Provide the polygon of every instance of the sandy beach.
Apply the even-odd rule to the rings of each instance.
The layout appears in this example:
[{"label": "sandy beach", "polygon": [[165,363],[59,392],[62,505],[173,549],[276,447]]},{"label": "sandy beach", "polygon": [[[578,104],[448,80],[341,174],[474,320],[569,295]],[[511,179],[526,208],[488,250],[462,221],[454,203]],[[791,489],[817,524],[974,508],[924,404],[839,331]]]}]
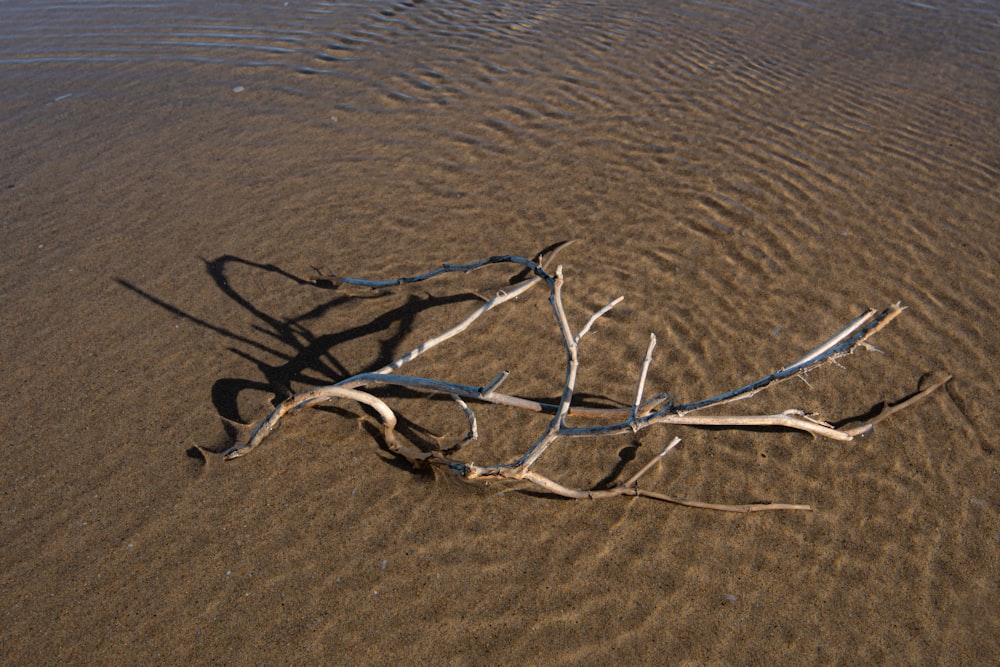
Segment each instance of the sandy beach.
[{"label": "sandy beach", "polygon": [[[1000,262],[1000,7],[990,2],[521,2],[425,1],[56,3],[0,2],[0,321],[0,489],[0,664],[595,665],[989,664],[1000,655],[1000,446],[998,271]],[[767,414],[795,408],[835,424],[857,423],[946,373],[954,379],[921,403],[884,420],[866,437],[840,443],[782,429],[650,428],[637,435],[561,441],[539,463],[540,471],[586,489],[624,480],[676,435],[683,441],[642,483],[662,493],[716,503],[804,502],[815,511],[736,514],[674,506],[648,499],[569,500],[504,483],[476,484],[415,468],[386,449],[372,412],[347,402],[297,412],[248,457],[221,461],[236,432],[290,394],[378,368],[458,322],[518,272],[504,266],[388,289],[320,288],[308,281],[322,274],[384,280],[496,255],[527,256],[569,238],[576,242],[561,251],[568,319],[577,327],[610,299],[626,296],[582,343],[577,395],[594,404],[628,406],[650,332],[659,338],[648,387],[689,402],[731,389],[790,364],[869,307],[907,306],[873,346],[717,413]],[[558,402],[566,356],[543,289],[504,305],[406,367],[409,374],[478,386],[507,369],[506,393]],[[469,428],[464,414],[448,399],[387,387],[376,392],[399,414],[402,434],[417,447],[459,441]],[[540,436],[548,416],[475,404],[480,436],[462,454],[481,464],[510,461]]]}]

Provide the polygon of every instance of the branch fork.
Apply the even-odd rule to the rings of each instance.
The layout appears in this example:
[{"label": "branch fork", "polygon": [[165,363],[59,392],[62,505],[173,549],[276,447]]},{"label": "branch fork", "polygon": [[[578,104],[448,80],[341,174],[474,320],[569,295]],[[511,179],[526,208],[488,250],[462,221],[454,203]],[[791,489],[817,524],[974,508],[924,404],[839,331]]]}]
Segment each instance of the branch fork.
[{"label": "branch fork", "polygon": [[[564,274],[561,265],[551,274],[545,266],[568,242],[551,247],[549,255],[530,258],[502,254],[466,264],[447,264],[423,274],[387,280],[370,280],[327,276],[315,281],[318,286],[334,289],[347,285],[381,288],[426,281],[447,273],[468,272],[493,264],[512,264],[522,267],[518,282],[496,293],[455,326],[430,339],[378,370],[354,375],[332,385],[313,388],[294,395],[277,405],[269,414],[251,426],[249,439],[222,452],[225,461],[245,456],[259,446],[289,412],[336,400],[352,401],[369,407],[379,416],[386,447],[414,464],[436,467],[469,480],[499,479],[525,482],[562,497],[595,499],[622,496],[644,497],[685,506],[735,512],[812,509],[810,505],[775,503],[718,504],[680,498],[640,487],[640,481],[681,442],[676,436],[626,481],[607,489],[573,489],[535,471],[533,466],[557,440],[636,433],[657,425],[708,427],[771,427],[802,431],[833,440],[850,441],[871,431],[876,423],[921,400],[950,379],[949,375],[915,393],[904,401],[888,407],[869,422],[852,428],[839,428],[794,409],[771,415],[695,415],[704,409],[746,399],[776,383],[805,373],[869,345],[868,340],[904,311],[899,303],[879,311],[869,309],[819,346],[786,367],[728,392],[690,403],[676,403],[665,393],[645,400],[647,378],[657,340],[652,333],[639,369],[631,404],[624,408],[599,408],[573,405],[581,340],[592,331],[595,324],[625,298],[620,296],[595,312],[575,334],[563,305]],[[566,360],[565,377],[559,403],[548,404],[498,391],[510,373],[504,370],[484,385],[468,385],[397,373],[409,362],[468,329],[481,316],[544,283],[548,287],[550,305],[565,348]],[[396,431],[397,417],[386,401],[365,390],[377,386],[395,386],[430,394],[449,395],[466,416],[469,426],[466,437],[447,450],[424,451],[402,440]],[[480,466],[453,457],[465,444],[478,439],[478,420],[469,402],[493,404],[554,415],[540,435],[516,460]],[[570,426],[569,417],[596,420],[596,424]]]}]

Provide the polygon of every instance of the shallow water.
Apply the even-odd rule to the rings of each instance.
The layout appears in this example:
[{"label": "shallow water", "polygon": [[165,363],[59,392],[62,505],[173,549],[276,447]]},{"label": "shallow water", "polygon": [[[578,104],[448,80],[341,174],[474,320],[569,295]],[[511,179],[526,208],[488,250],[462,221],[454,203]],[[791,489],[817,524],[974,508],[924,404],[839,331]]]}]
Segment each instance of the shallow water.
[{"label": "shallow water", "polygon": [[[1000,7],[988,2],[363,2],[290,2],[7,2],[0,5],[0,176],[3,217],[0,268],[4,520],[0,526],[0,653],[9,664],[97,661],[293,662],[605,663],[614,660],[739,663],[982,662],[997,653],[1000,496],[997,492],[997,213],[1000,209]],[[684,443],[648,482],[664,492],[718,502],[807,501],[817,513],[728,516],[637,502],[578,503],[415,475],[388,455],[351,405],[297,416],[251,457],[222,466],[185,455],[192,444],[219,450],[227,441],[218,418],[250,420],[280,394],[376,367],[463,317],[477,297],[507,284],[502,270],[371,296],[312,290],[288,279],[320,267],[346,276],[387,278],[501,253],[531,254],[566,237],[580,240],[564,252],[570,318],[577,323],[619,293],[628,297],[586,341],[579,390],[605,400],[628,401],[650,330],[661,339],[649,386],[691,400],[731,388],[789,363],[866,308],[902,300],[909,310],[874,342],[883,354],[863,353],[738,407],[750,413],[802,408],[834,421],[912,393],[925,373],[950,372],[956,378],[932,399],[889,420],[862,442],[833,444],[790,433],[681,431]],[[515,303],[412,366],[413,372],[477,385],[509,368],[508,391],[539,398],[559,395],[563,353],[541,294]],[[593,485],[634,456],[642,462],[674,433],[656,432],[633,443],[610,439],[555,448],[543,465],[569,483]],[[511,457],[536,437],[544,422],[483,408],[475,462]],[[395,397],[414,438],[461,433],[466,426],[448,403]]]}]

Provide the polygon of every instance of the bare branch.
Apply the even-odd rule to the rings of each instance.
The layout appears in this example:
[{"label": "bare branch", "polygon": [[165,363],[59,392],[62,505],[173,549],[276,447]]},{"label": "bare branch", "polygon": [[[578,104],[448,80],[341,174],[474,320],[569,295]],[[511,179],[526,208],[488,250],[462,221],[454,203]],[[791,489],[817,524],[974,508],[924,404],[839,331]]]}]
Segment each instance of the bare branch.
[{"label": "bare branch", "polygon": [[681,442],[680,438],[675,436],[658,454],[649,461],[637,472],[625,482],[622,486],[628,487],[632,487],[636,486],[640,478],[643,476],[657,464],[661,462],[663,458],[667,453]]},{"label": "bare branch", "polygon": [[597,320],[608,312],[615,306],[624,300],[624,296],[620,296],[609,303],[593,314],[585,325],[574,338],[574,343],[579,344],[580,340],[588,333]]},{"label": "bare branch", "polygon": [[542,277],[536,277],[524,282],[510,290],[498,292],[496,296],[482,305],[465,318],[462,322],[445,332],[423,343],[398,359],[375,371],[375,373],[391,373],[429,350],[463,332],[482,315],[500,305],[518,297],[542,281]]},{"label": "bare branch", "polygon": [[[738,388],[692,403],[676,404],[663,392],[648,400],[643,399],[657,339],[651,334],[629,407],[592,407],[573,405],[579,365],[579,343],[597,321],[624,299],[620,296],[593,314],[574,336],[563,303],[564,272],[560,265],[552,276],[544,267],[567,243],[553,245],[531,260],[513,255],[495,256],[464,264],[447,264],[426,273],[388,280],[323,277],[324,286],[346,284],[379,288],[425,281],[448,273],[473,271],[491,265],[508,263],[523,267],[511,286],[498,292],[455,325],[378,370],[352,376],[332,385],[305,390],[285,400],[251,428],[246,442],[235,444],[222,453],[226,461],[243,456],[257,447],[289,412],[335,400],[349,400],[372,408],[380,419],[387,448],[417,465],[437,466],[468,480],[498,479],[525,482],[562,497],[595,499],[622,496],[643,497],[685,506],[733,512],[813,509],[807,505],[775,503],[727,505],[691,500],[639,488],[639,482],[681,441],[677,436],[624,482],[609,489],[573,489],[531,469],[548,448],[562,438],[624,435],[661,425],[725,428],[767,427],[794,430],[845,442],[871,431],[875,424],[923,399],[951,379],[947,377],[884,409],[869,422],[852,428],[839,428],[794,409],[770,415],[694,415],[699,410],[748,398],[776,383],[805,373],[855,351],[902,312],[903,307],[898,303],[880,311],[868,310],[824,342],[790,365]],[[497,391],[510,372],[503,370],[485,385],[467,385],[430,378],[396,374],[403,365],[465,331],[487,312],[522,295],[540,283],[548,284],[550,305],[566,352],[565,376],[558,404],[550,404]],[[376,386],[403,387],[414,391],[451,396],[469,420],[468,432],[458,444],[445,451],[425,451],[401,441],[395,431],[396,415],[384,400],[364,390]],[[554,415],[543,431],[522,455],[510,461],[487,465],[475,465],[451,457],[462,445],[479,437],[477,417],[467,401],[487,403]],[[596,420],[591,426],[567,426],[566,419],[571,416]]]}]

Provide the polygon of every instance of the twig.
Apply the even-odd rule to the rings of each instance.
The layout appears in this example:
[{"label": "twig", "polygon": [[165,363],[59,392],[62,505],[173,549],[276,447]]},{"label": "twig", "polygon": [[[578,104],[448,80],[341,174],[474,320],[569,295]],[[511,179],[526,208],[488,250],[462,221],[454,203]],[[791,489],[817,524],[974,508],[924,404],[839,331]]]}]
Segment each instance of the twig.
[{"label": "twig", "polygon": [[655,334],[651,333],[650,338],[642,363],[635,393],[630,417],[633,422],[639,415],[639,409],[642,403],[648,371],[650,365],[652,361],[652,354],[657,342]]},{"label": "twig", "polygon": [[627,487],[637,487],[638,480],[649,471],[657,464],[661,462],[663,458],[667,453],[681,442],[680,438],[675,436],[658,454],[647,462],[644,466],[625,482],[622,486]]},{"label": "twig", "polygon": [[465,413],[469,421],[469,430],[465,438],[460,442],[449,449],[450,453],[456,451],[461,447],[468,442],[478,439],[478,425],[475,413],[461,397],[455,394],[450,394],[453,399]]}]

